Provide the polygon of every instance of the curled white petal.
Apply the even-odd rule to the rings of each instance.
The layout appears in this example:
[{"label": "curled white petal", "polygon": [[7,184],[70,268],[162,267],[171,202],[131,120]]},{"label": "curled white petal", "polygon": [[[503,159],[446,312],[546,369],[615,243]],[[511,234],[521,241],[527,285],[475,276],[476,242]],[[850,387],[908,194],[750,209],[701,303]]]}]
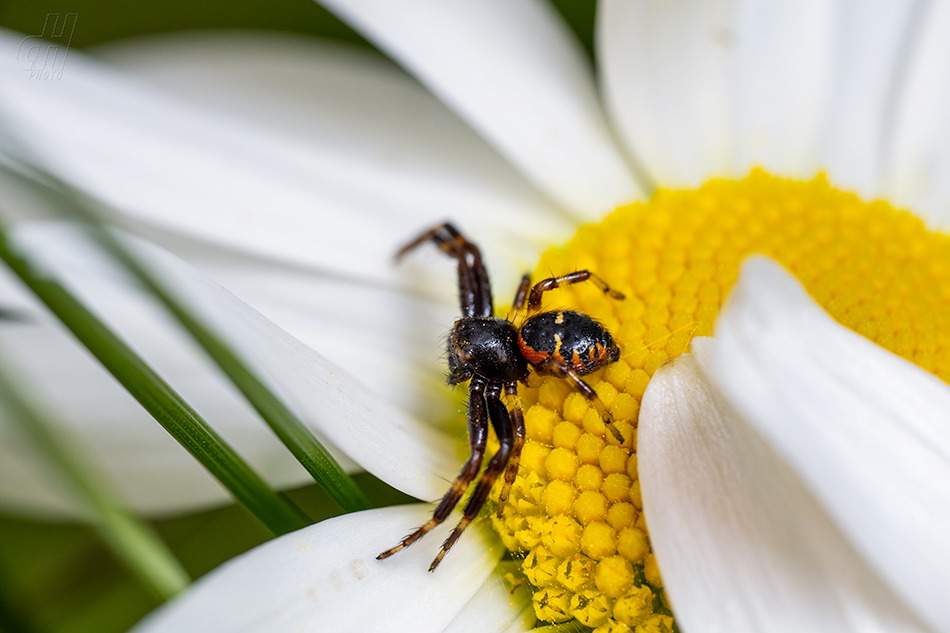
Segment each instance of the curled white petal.
[{"label": "curled white petal", "polygon": [[763,631],[869,632],[926,630],[857,554],[796,476],[754,431],[736,415],[699,370],[696,356],[715,357],[714,339],[694,339],[694,351],[657,370],[644,395],[638,434],[639,469],[645,510],[653,547],[677,621],[684,631],[728,631],[744,633]]},{"label": "curled white petal", "polygon": [[[203,275],[222,285],[306,345],[320,352],[393,404],[423,420],[438,422],[451,419],[456,413],[462,389],[451,390],[445,386],[444,334],[449,331],[458,315],[457,292],[448,306],[434,297],[427,297],[383,285],[363,283],[354,280],[219,251],[204,244],[185,244],[179,239],[173,248]],[[433,273],[429,278],[435,291],[454,291],[456,283],[453,262],[431,247],[405,263],[406,275]],[[441,273],[447,273],[444,283],[436,283]]]},{"label": "curled white petal", "polygon": [[521,633],[531,630],[537,621],[527,584],[522,581],[519,573],[512,564],[511,566],[519,585],[511,589],[503,579],[504,567],[500,565],[473,597],[443,633],[482,633],[490,631],[501,633]]},{"label": "curled white petal", "polygon": [[441,633],[481,588],[505,549],[481,523],[472,524],[433,574],[427,570],[450,526],[444,525],[413,546],[382,562],[375,557],[428,518],[429,506],[406,506],[380,509],[341,516],[270,541],[226,563],[195,584],[188,592],[146,618],[134,631],[138,633],[202,633],[295,631],[321,633],[361,631]]},{"label": "curled white petal", "polygon": [[411,71],[546,193],[582,217],[596,217],[640,194],[610,133],[596,95],[592,74],[577,41],[548,4],[532,0],[468,0],[446,3],[435,0],[413,0],[396,4],[375,0],[320,0]]},{"label": "curled white petal", "polygon": [[934,376],[837,324],[812,300],[796,280],[771,261],[758,256],[744,263],[738,282],[716,324],[716,336],[722,341],[712,375],[735,410],[775,448],[802,480],[841,531],[888,586],[937,631],[950,631],[950,544],[944,528],[950,523],[950,388]]}]

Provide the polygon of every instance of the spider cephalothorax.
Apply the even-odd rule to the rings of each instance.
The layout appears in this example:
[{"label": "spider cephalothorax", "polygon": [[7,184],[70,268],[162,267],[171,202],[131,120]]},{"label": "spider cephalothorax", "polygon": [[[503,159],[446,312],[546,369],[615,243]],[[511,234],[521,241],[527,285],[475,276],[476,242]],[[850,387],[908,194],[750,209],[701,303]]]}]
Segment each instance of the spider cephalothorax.
[{"label": "spider cephalothorax", "polygon": [[[538,374],[568,378],[577,390],[596,405],[600,405],[596,392],[580,377],[619,359],[620,351],[609,332],[600,324],[585,314],[568,310],[540,312],[542,293],[557,287],[587,281],[595,283],[603,292],[616,299],[625,298],[593,273],[583,270],[543,280],[531,287],[529,275],[523,277],[513,303],[513,311],[519,324],[493,316],[491,288],[479,249],[465,238],[450,224],[446,223],[427,231],[399,251],[397,259],[422,244],[430,241],[458,261],[459,289],[462,316],[454,325],[448,339],[449,385],[455,385],[469,380],[468,420],[471,452],[459,475],[427,523],[377,558],[384,559],[412,544],[446,519],[478,473],[485,453],[489,420],[499,440],[499,449],[491,459],[464,508],[463,518],[445,542],[429,569],[433,570],[482,508],[496,479],[504,472],[504,485],[499,498],[499,508],[503,507],[517,472],[525,436],[523,411],[517,395],[517,383],[525,381],[532,369]],[[602,405],[598,408],[613,433],[623,442]],[[510,411],[501,400],[502,390],[510,400]]]},{"label": "spider cephalothorax", "polygon": [[528,362],[519,348],[519,332],[509,320],[493,317],[470,317],[460,318],[455,324],[449,338],[448,344],[449,384],[458,384],[474,376],[480,376],[491,381],[506,383],[522,380],[528,375]]}]

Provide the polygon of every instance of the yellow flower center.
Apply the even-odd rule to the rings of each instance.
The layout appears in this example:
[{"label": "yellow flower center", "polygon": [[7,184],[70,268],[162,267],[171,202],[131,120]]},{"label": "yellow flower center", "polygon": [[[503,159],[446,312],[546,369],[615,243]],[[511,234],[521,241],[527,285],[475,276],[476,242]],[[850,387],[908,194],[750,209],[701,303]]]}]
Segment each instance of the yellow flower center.
[{"label": "yellow flower center", "polygon": [[539,387],[522,390],[527,434],[519,472],[503,514],[492,519],[506,546],[520,557],[525,578],[534,586],[533,603],[540,620],[555,623],[575,619],[599,633],[665,631],[673,627],[643,516],[637,468],[636,431],[641,396],[657,367],[687,350],[691,337],[711,335],[719,307],[736,279],[740,262],[751,253],[763,253],[785,266],[838,322],[947,381],[950,377],[950,326],[950,310],[950,237],[929,232],[920,220],[883,202],[864,203],[854,195],[833,189],[822,175],[809,182],[784,181],[757,170],[741,181],[714,180],[693,191],[658,191],[650,202],[620,208],[599,224],[582,227],[570,244],[545,252],[532,280],[589,268],[628,297],[620,302],[608,297],[592,284],[577,284],[545,294],[545,309],[571,308],[594,316],[610,330],[622,349],[622,359],[585,378],[610,411],[625,441],[621,446],[586,400],[566,381],[548,377]]}]

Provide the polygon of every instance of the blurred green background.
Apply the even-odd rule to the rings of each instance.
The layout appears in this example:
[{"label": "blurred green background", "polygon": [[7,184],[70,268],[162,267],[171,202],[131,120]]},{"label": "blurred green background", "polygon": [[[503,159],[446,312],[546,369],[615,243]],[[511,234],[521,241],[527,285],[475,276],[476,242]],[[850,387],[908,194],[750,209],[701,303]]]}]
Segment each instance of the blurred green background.
[{"label": "blurred green background", "polygon": [[[125,631],[160,603],[158,598],[113,558],[94,530],[86,526],[62,523],[48,523],[0,514],[0,631],[7,633],[106,633]],[[230,506],[151,523],[194,580],[231,558],[272,538],[269,531],[240,505]],[[315,484],[287,492],[288,496],[316,522],[340,514],[340,507]],[[415,501],[364,472],[353,477],[374,507],[409,503]]]},{"label": "blurred green background", "polygon": [[[0,508],[0,633],[118,633],[126,630],[159,603],[157,597],[116,561],[91,528],[75,524],[41,522],[4,514]],[[187,0],[3,0],[0,4],[0,26],[29,35],[40,35],[48,13],[78,13],[71,46],[80,49],[111,41],[145,35],[195,29],[263,29],[293,32],[334,39],[373,49],[367,41],[320,6],[308,0],[231,1],[209,0],[198,3]],[[194,579],[199,577],[225,561],[269,539],[269,532],[241,506],[235,505],[151,523]],[[553,0],[553,4],[573,30],[589,55],[593,57],[595,0]],[[315,485],[288,492],[289,496],[316,521],[341,514],[340,508]],[[369,475],[363,474],[354,477],[374,507],[406,503],[413,500]]]},{"label": "blurred green background", "polygon": [[[373,48],[367,41],[321,6],[309,0],[275,0],[267,2],[208,0],[198,3],[181,0],[157,0],[153,2],[112,0],[4,0],[0,5],[0,26],[30,35],[40,35],[47,13],[79,13],[72,45],[81,48],[104,42],[143,35],[193,29],[267,29],[309,34],[346,41]],[[595,8],[595,0],[553,0],[553,4],[572,28],[588,53],[592,55]]]}]

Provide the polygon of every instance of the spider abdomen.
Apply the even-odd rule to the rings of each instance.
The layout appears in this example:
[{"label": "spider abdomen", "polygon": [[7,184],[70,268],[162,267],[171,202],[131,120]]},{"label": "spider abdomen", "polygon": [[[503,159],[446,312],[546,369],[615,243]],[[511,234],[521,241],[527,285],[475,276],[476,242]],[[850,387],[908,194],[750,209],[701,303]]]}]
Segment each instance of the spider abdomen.
[{"label": "spider abdomen", "polygon": [[526,360],[533,365],[543,364],[552,357],[565,362],[572,370],[581,375],[588,374],[620,358],[620,351],[609,332],[599,323],[585,314],[568,310],[560,310],[541,313],[531,317],[523,324],[519,332],[519,347]]}]

